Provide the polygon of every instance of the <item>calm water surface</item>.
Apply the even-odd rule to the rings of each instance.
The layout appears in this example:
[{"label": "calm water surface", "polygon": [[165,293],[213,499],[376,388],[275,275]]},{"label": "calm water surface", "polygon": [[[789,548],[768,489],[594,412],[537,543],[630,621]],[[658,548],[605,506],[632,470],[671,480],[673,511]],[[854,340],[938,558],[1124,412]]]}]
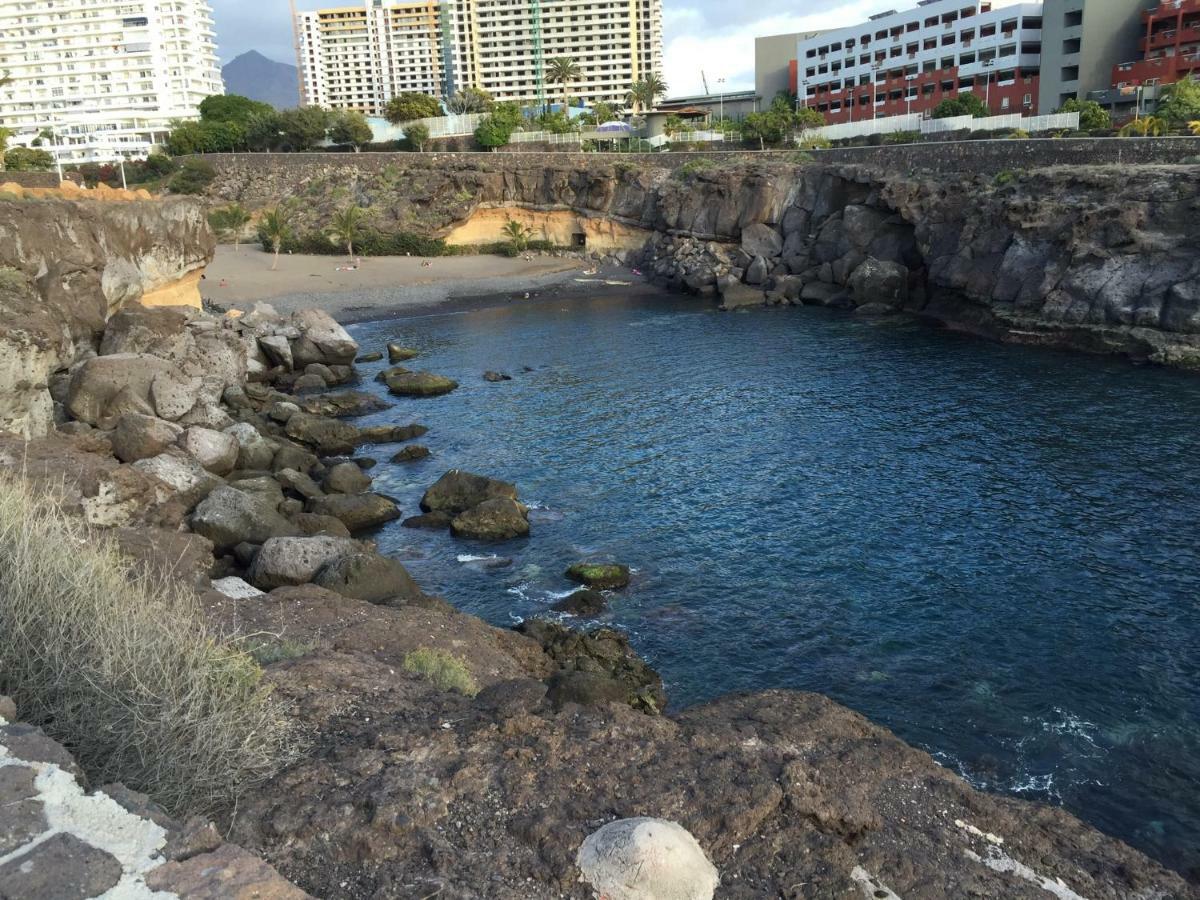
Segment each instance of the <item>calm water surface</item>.
[{"label": "calm water surface", "polygon": [[[1063,806],[1179,869],[1200,868],[1200,428],[1200,377],[1082,356],[994,345],[903,321],[872,322],[812,308],[722,315],[673,298],[525,303],[354,326],[365,350],[397,338],[424,350],[419,366],[460,379],[461,389],[443,398],[404,401],[367,421],[424,421],[434,457],[418,464],[390,465],[388,448],[377,448],[376,484],[414,514],[421,491],[447,468],[461,467],[514,481],[534,508],[533,538],[489,548],[391,525],[378,536],[383,549],[401,556],[423,586],[499,625],[537,614],[570,589],[561,572],[580,556],[608,556],[636,567],[635,584],[616,598],[605,620],[629,631],[638,649],[662,671],[674,706],[693,704],[733,690],[785,687],[823,692],[895,730],[980,786]],[[513,558],[511,567],[488,572],[467,557],[494,553]],[[511,383],[484,383],[485,368],[513,373]]]}]

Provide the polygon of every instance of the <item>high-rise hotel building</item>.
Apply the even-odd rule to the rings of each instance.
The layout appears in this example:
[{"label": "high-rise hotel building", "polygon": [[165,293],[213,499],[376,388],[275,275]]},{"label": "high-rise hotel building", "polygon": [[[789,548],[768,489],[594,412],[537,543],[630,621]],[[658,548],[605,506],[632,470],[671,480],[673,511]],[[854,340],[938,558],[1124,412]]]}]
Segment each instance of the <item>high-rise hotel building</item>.
[{"label": "high-rise hotel building", "polygon": [[0,0],[0,76],[7,72],[10,80],[0,88],[0,125],[13,133],[9,143],[27,145],[49,130],[63,162],[109,161],[118,156],[143,156],[166,136],[172,120],[196,118],[201,99],[224,92],[216,52],[211,10],[207,0]]},{"label": "high-rise hotel building", "polygon": [[662,0],[422,0],[391,3],[367,0],[362,5],[296,13],[295,25],[304,102],[379,114],[387,100],[401,92],[417,91],[445,98],[467,87],[483,89],[497,99],[528,103],[561,98],[561,86],[544,82],[550,60],[568,56],[578,64],[582,75],[567,87],[569,95],[590,102],[622,102],[633,83],[651,72],[662,73]]}]

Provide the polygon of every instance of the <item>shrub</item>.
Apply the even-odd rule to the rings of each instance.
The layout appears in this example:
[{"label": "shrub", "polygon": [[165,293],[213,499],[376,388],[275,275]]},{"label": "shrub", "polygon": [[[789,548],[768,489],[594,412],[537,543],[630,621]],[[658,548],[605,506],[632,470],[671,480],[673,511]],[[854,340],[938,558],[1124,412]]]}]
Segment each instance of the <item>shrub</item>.
[{"label": "shrub", "polygon": [[172,193],[183,194],[201,194],[211,183],[215,177],[215,171],[212,165],[204,160],[190,159],[185,161],[180,169],[169,181],[168,188]]},{"label": "shrub", "polygon": [[462,660],[446,652],[423,647],[405,654],[404,667],[406,671],[422,675],[434,684],[438,689],[448,691],[453,690],[468,696],[475,696],[479,691],[478,685]]},{"label": "shrub", "polygon": [[675,177],[682,180],[690,178],[701,172],[713,169],[716,165],[715,161],[709,158],[702,157],[689,160],[676,168],[673,174]]},{"label": "shrub", "polygon": [[831,147],[831,142],[827,138],[817,135],[803,137],[796,145],[802,150],[825,149]]},{"label": "shrub", "polygon": [[1028,139],[1030,136],[1028,131],[1020,128],[1014,128],[1008,135],[1008,139]]},{"label": "shrub", "polygon": [[193,593],[154,574],[137,575],[108,538],[60,509],[51,497],[35,495],[28,485],[9,479],[0,481],[0,619],[0,692],[14,696],[25,720],[40,726],[70,749],[94,783],[120,782],[146,793],[173,813],[207,812],[233,802],[247,785],[270,775],[287,759],[291,732],[251,656],[219,641],[207,628]]},{"label": "shrub", "polygon": [[4,154],[5,169],[12,171],[48,171],[54,167],[54,157],[48,152],[44,150],[21,147],[14,147]]},{"label": "shrub", "polygon": [[384,114],[388,121],[395,125],[416,119],[438,117],[442,115],[441,106],[437,99],[429,95],[416,92],[405,92],[390,99],[385,105]]},{"label": "shrub", "polygon": [[423,124],[418,122],[408,125],[405,129],[406,144],[410,150],[423,151],[425,144],[429,142],[430,138],[430,133],[428,128]]},{"label": "shrub", "polygon": [[[356,255],[367,256],[402,256],[407,255],[429,257],[454,255],[455,251],[442,240],[408,232],[390,233],[381,232],[372,228],[364,227],[355,240]],[[287,232],[280,242],[280,252],[325,255],[340,254],[345,246],[332,242],[326,230],[315,230],[302,233]],[[265,251],[273,252],[273,243],[260,226],[259,238]]]},{"label": "shrub", "polygon": [[1102,107],[1096,100],[1081,100],[1074,98],[1068,98],[1057,111],[1064,113],[1079,112],[1079,127],[1084,130],[1090,130],[1107,129],[1111,127],[1111,120],[1109,112]]},{"label": "shrub", "polygon": [[1017,176],[1011,171],[1005,170],[999,172],[994,176],[993,183],[998,187],[1007,185],[1014,182]]},{"label": "shrub", "polygon": [[920,131],[899,131],[884,135],[883,142],[886,144],[902,144],[915,143],[920,140]]}]

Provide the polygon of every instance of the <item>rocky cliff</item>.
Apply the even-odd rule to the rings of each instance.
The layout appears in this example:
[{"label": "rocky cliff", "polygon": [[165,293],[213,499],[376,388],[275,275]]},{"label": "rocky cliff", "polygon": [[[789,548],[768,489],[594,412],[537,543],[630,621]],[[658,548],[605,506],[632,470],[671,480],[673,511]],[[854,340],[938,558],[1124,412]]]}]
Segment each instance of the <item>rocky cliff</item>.
[{"label": "rocky cliff", "polygon": [[115,203],[45,199],[0,200],[0,428],[29,436],[46,433],[53,425],[53,404],[49,389],[50,377],[93,349],[108,318],[130,301],[141,301],[199,306],[198,283],[201,271],[213,255],[214,241],[200,206],[189,200],[144,201]]},{"label": "rocky cliff", "polygon": [[[563,234],[638,266],[666,285],[704,295],[723,295],[727,307],[767,303],[834,305],[879,314],[902,310],[1001,340],[1061,346],[1187,367],[1200,367],[1200,262],[1195,255],[1200,188],[1196,166],[1074,167],[991,174],[909,175],[863,166],[732,159],[680,164],[565,156],[319,157],[276,164],[261,158],[220,161],[214,196],[260,206],[298,195],[300,229],[321,227],[333,209],[354,202],[368,208],[378,229],[497,240],[504,221],[495,210],[520,218],[562,243]],[[575,222],[549,221],[549,212],[568,213]]]}]

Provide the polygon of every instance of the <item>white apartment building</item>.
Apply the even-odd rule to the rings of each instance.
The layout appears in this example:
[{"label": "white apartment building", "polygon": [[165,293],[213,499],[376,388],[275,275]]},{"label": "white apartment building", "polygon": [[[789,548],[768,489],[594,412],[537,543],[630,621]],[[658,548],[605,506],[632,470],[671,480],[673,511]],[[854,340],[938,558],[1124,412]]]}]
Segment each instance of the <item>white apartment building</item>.
[{"label": "white apartment building", "polygon": [[582,71],[579,79],[568,87],[569,95],[590,102],[622,103],[632,84],[650,72],[662,72],[662,0],[427,0],[387,4],[382,0],[365,0],[362,7],[334,8],[296,14],[295,26],[305,102],[380,114],[387,99],[405,91],[417,91],[444,98],[467,87],[481,88],[499,100],[561,102],[562,88],[538,78],[539,56],[543,72],[554,57],[572,57]]},{"label": "white apartment building", "polygon": [[928,114],[943,100],[970,91],[986,102],[993,114],[1036,114],[1041,53],[1042,3],[1016,0],[993,0],[973,3],[962,0],[924,0],[911,10],[883,12],[858,25],[828,31],[798,41],[792,87],[802,105],[819,110],[830,124],[910,113]]},{"label": "white apartment building", "polygon": [[171,120],[197,118],[197,106],[208,95],[224,93],[215,47],[212,14],[207,0],[0,0],[0,74],[7,69],[12,81],[0,88],[0,125],[14,132],[9,144],[30,145],[45,129],[54,133],[54,141],[42,141],[47,150],[52,144],[63,162],[99,162],[142,157],[166,137]]}]

